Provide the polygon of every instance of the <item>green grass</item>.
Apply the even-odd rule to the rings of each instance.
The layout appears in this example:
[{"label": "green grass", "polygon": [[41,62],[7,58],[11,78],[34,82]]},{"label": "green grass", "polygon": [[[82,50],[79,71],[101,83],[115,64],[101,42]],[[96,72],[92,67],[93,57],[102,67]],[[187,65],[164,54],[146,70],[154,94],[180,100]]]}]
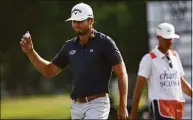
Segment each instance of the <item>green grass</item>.
[{"label": "green grass", "polygon": [[[66,119],[70,118],[70,98],[68,94],[64,95],[60,95],[46,96],[37,96],[27,97],[9,98],[5,98],[2,100],[1,101],[1,119],[14,119],[12,118],[20,119],[24,119],[28,118],[35,119]],[[143,95],[140,101],[139,108],[145,103],[147,102],[144,97]],[[115,102],[114,106],[117,107],[118,103],[118,95],[115,95]]]},{"label": "green grass", "polygon": [[50,118],[54,119],[61,118],[66,119],[70,117],[70,100],[69,95],[59,95],[55,96],[51,96],[51,97],[46,96],[39,97],[41,96],[36,97],[10,98],[6,98],[2,100],[1,101],[1,119],[16,118],[22,119],[23,118],[39,118],[50,119]]}]

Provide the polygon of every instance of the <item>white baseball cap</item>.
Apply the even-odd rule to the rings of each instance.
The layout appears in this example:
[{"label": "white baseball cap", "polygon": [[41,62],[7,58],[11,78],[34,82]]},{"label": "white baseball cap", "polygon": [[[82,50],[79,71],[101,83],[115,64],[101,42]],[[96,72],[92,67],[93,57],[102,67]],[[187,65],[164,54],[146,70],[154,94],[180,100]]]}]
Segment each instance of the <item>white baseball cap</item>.
[{"label": "white baseball cap", "polygon": [[84,3],[80,2],[82,3],[77,4],[72,8],[71,13],[71,17],[65,21],[72,21],[70,20],[81,21],[86,20],[88,18],[93,18],[94,16],[93,17],[93,12],[92,8],[88,5]]},{"label": "white baseball cap", "polygon": [[159,24],[157,28],[156,33],[157,35],[162,37],[166,39],[176,38],[180,38],[180,36],[176,34],[175,33],[175,29],[173,25],[169,23],[164,22],[164,23]]}]

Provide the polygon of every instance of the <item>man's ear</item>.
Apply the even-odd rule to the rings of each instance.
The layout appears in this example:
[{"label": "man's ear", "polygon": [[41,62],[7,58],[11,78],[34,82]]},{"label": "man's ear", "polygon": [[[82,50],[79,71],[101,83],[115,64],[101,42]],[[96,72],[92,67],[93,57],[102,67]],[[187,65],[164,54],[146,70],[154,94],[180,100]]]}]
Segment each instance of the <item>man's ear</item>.
[{"label": "man's ear", "polygon": [[158,36],[156,36],[159,41],[160,37],[161,36],[156,35]]}]

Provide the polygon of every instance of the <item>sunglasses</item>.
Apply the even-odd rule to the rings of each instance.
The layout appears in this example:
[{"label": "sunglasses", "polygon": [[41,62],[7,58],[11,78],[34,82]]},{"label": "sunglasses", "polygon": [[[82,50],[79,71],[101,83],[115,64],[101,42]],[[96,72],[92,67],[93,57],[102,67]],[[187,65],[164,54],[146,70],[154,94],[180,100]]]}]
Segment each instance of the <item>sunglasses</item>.
[{"label": "sunglasses", "polygon": [[168,65],[169,63],[170,68],[173,68],[173,65],[169,56],[166,56],[166,57],[168,61]]}]

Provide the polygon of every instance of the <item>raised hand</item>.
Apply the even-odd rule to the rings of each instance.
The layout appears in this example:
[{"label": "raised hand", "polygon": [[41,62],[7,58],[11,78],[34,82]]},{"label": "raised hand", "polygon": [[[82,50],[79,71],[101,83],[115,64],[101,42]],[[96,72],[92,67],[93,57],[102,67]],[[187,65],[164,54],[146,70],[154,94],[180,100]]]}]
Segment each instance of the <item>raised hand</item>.
[{"label": "raised hand", "polygon": [[33,51],[34,50],[33,47],[33,43],[30,35],[29,32],[26,32],[25,36],[24,34],[23,37],[22,37],[20,42],[21,48],[26,55],[30,55]]}]

